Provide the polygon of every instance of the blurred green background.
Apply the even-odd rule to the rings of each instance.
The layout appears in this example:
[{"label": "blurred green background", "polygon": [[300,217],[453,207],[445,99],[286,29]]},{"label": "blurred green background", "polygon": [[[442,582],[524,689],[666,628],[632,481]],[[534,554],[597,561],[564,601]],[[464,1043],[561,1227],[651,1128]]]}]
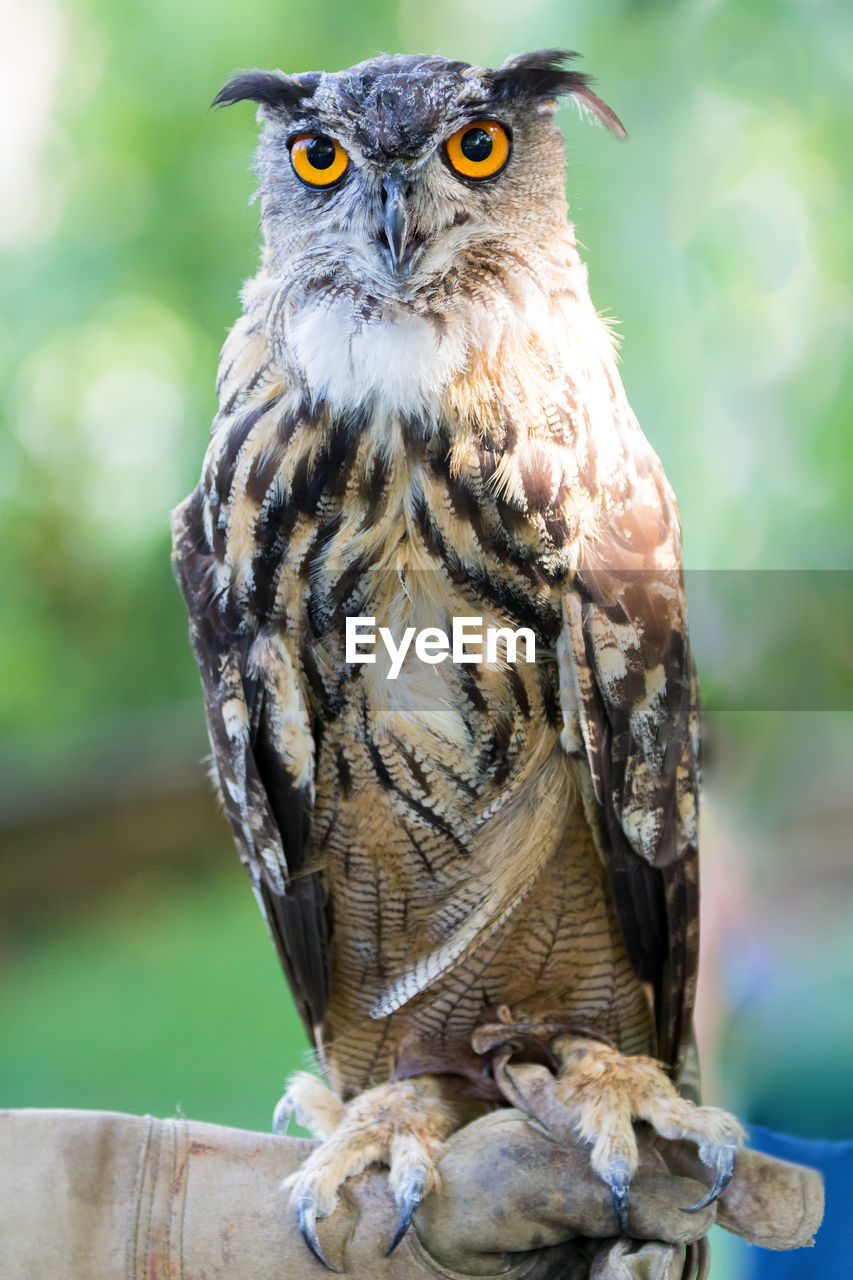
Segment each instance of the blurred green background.
[{"label": "blurred green background", "polygon": [[[625,146],[565,108],[569,196],[598,308],[619,320],[627,392],[677,491],[702,620],[696,642],[708,704],[709,780],[705,810],[705,969],[699,1022],[710,1098],[788,1131],[832,1137],[853,1134],[849,1065],[853,1044],[853,950],[850,842],[853,741],[849,579],[853,533],[851,138],[853,134],[853,7],[844,0],[642,0],[436,0],[206,3],[176,0],[7,0],[0,65],[0,552],[4,568],[0,609],[0,1104],[119,1108],[265,1127],[287,1072],[301,1063],[307,1047],[243,875],[205,783],[201,700],[168,558],[168,510],[195,484],[213,411],[217,350],[238,310],[237,292],[258,261],[258,209],[250,204],[253,109],[209,113],[206,106],[228,73],[246,65],[338,69],[382,51],[437,52],[490,65],[536,46],[575,48],[630,132]],[[802,640],[789,651],[775,642],[793,617]],[[788,604],[782,623],[766,626],[770,595]],[[758,677],[774,672],[772,697]]]}]

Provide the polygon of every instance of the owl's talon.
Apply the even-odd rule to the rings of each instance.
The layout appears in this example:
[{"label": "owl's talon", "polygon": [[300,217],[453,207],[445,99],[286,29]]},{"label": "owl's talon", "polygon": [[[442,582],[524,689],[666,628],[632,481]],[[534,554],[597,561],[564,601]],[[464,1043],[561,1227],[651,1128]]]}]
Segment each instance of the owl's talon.
[{"label": "owl's talon", "polygon": [[325,1255],[319,1242],[316,1230],[317,1210],[316,1199],[313,1192],[309,1190],[302,1194],[297,1203],[297,1221],[300,1233],[307,1246],[316,1259],[330,1271],[338,1273],[343,1273],[341,1268],[334,1265]]},{"label": "owl's talon", "polygon": [[279,1100],[274,1110],[272,1122],[272,1133],[278,1136],[285,1136],[295,1107],[289,1090]]},{"label": "owl's talon", "polygon": [[373,1165],[384,1164],[389,1168],[389,1185],[399,1210],[399,1219],[388,1252],[392,1252],[403,1238],[424,1195],[440,1185],[436,1164],[442,1143],[457,1122],[456,1106],[445,1096],[446,1084],[428,1075],[374,1086],[345,1105],[315,1078],[301,1074],[291,1082],[289,1093],[297,1121],[302,1125],[307,1118],[315,1130],[326,1130],[323,1138],[295,1173],[290,1174],[283,1185],[290,1190],[301,1234],[311,1252],[327,1268],[337,1272],[322,1252],[317,1236],[316,1221],[333,1214],[342,1185]]},{"label": "owl's talon", "polygon": [[385,1254],[386,1258],[391,1255],[405,1236],[411,1224],[414,1213],[420,1204],[424,1197],[427,1179],[427,1169],[419,1169],[410,1175],[396,1197],[398,1204],[401,1208],[401,1214],[392,1240]]},{"label": "owl's talon", "polygon": [[621,1236],[628,1236],[629,1196],[629,1191],[631,1179],[631,1170],[627,1161],[622,1160],[612,1162],[603,1178],[610,1190],[613,1204],[619,1224]]},{"label": "owl's talon", "polygon": [[714,1169],[715,1175],[714,1183],[707,1193],[696,1204],[683,1208],[684,1212],[696,1212],[709,1206],[721,1195],[728,1185],[733,1175],[738,1147],[732,1144],[718,1146],[714,1151],[714,1157],[710,1167]]}]

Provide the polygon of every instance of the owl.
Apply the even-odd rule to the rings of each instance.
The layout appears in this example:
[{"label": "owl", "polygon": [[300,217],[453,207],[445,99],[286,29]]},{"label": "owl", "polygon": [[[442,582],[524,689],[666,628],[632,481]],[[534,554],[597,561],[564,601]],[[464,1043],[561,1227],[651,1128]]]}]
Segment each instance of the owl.
[{"label": "owl", "polygon": [[[219,403],[199,484],[174,514],[174,562],[189,612],[219,786],[235,839],[326,1080],[300,1073],[283,1101],[323,1139],[292,1180],[292,1197],[306,1244],[328,1266],[317,1232],[345,1180],[373,1162],[385,1163],[400,1213],[396,1246],[422,1197],[438,1187],[437,1158],[448,1135],[485,1109],[510,1103],[589,1143],[592,1166],[612,1190],[615,1232],[629,1233],[629,1185],[638,1160],[634,1121],[694,1142],[710,1170],[707,1204],[726,1186],[743,1133],[733,1116],[694,1102],[691,1032],[697,961],[697,691],[687,632],[677,507],[659,461],[634,418],[617,374],[612,337],[593,307],[567,212],[563,139],[554,118],[558,98],[568,96],[620,138],[623,126],[565,54],[543,50],[488,69],[436,57],[382,56],[336,74],[246,71],[225,84],[216,103],[257,102],[263,257],[220,358]],[[530,1063],[547,1069],[547,1106],[524,1085]]]}]

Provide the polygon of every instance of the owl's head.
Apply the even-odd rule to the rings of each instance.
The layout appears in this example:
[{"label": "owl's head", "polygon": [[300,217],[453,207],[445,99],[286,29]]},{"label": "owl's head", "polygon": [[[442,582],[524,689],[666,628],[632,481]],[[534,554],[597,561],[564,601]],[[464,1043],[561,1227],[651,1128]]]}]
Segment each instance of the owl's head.
[{"label": "owl's head", "polygon": [[588,77],[566,66],[575,54],[543,51],[511,59],[495,70],[435,57],[381,56],[336,74],[250,71],[232,77],[214,100],[218,106],[248,99],[259,103],[264,128],[257,157],[268,266],[274,276],[339,291],[350,287],[387,301],[411,299],[434,290],[484,246],[511,254],[543,244],[554,227],[565,222],[563,142],[553,120],[555,100],[570,95],[620,137],[625,133],[617,117],[591,89]]}]

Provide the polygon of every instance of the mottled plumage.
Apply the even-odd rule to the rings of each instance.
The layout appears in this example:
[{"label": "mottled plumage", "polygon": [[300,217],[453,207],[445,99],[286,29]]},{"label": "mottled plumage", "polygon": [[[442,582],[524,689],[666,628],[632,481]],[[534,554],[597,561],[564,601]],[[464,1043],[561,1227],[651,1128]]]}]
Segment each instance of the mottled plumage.
[{"label": "mottled plumage", "polygon": [[[571,94],[620,134],[617,118],[557,54],[543,52],[489,71],[433,58],[380,58],[337,75],[244,73],[223,89],[218,102],[255,98],[265,125],[258,155],[265,246],[261,271],[244,289],[245,310],[222,350],[217,414],[200,484],[174,515],[175,564],[188,605],[220,787],[237,842],[300,1009],[332,1086],[343,1100],[386,1082],[436,1071],[475,1080],[485,1097],[496,1087],[470,1042],[477,1024],[503,1006],[533,1020],[552,1017],[607,1038],[625,1054],[657,1054],[679,1079],[690,1034],[697,957],[697,696],[686,626],[677,508],[661,467],[624,398],[609,331],[593,309],[565,207],[563,141],[552,120],[555,94]],[[381,648],[373,666],[345,662],[345,618],[368,615],[398,635],[406,626],[449,628],[460,615],[536,632],[537,663],[424,664],[411,653],[393,682]],[[494,179],[472,183],[452,171],[443,147],[456,129],[483,118],[497,120],[511,139],[511,159]],[[308,189],[291,167],[288,145],[304,134],[333,138],[350,156],[346,178],[331,190]],[[405,241],[395,258],[388,209],[405,200]]]}]

